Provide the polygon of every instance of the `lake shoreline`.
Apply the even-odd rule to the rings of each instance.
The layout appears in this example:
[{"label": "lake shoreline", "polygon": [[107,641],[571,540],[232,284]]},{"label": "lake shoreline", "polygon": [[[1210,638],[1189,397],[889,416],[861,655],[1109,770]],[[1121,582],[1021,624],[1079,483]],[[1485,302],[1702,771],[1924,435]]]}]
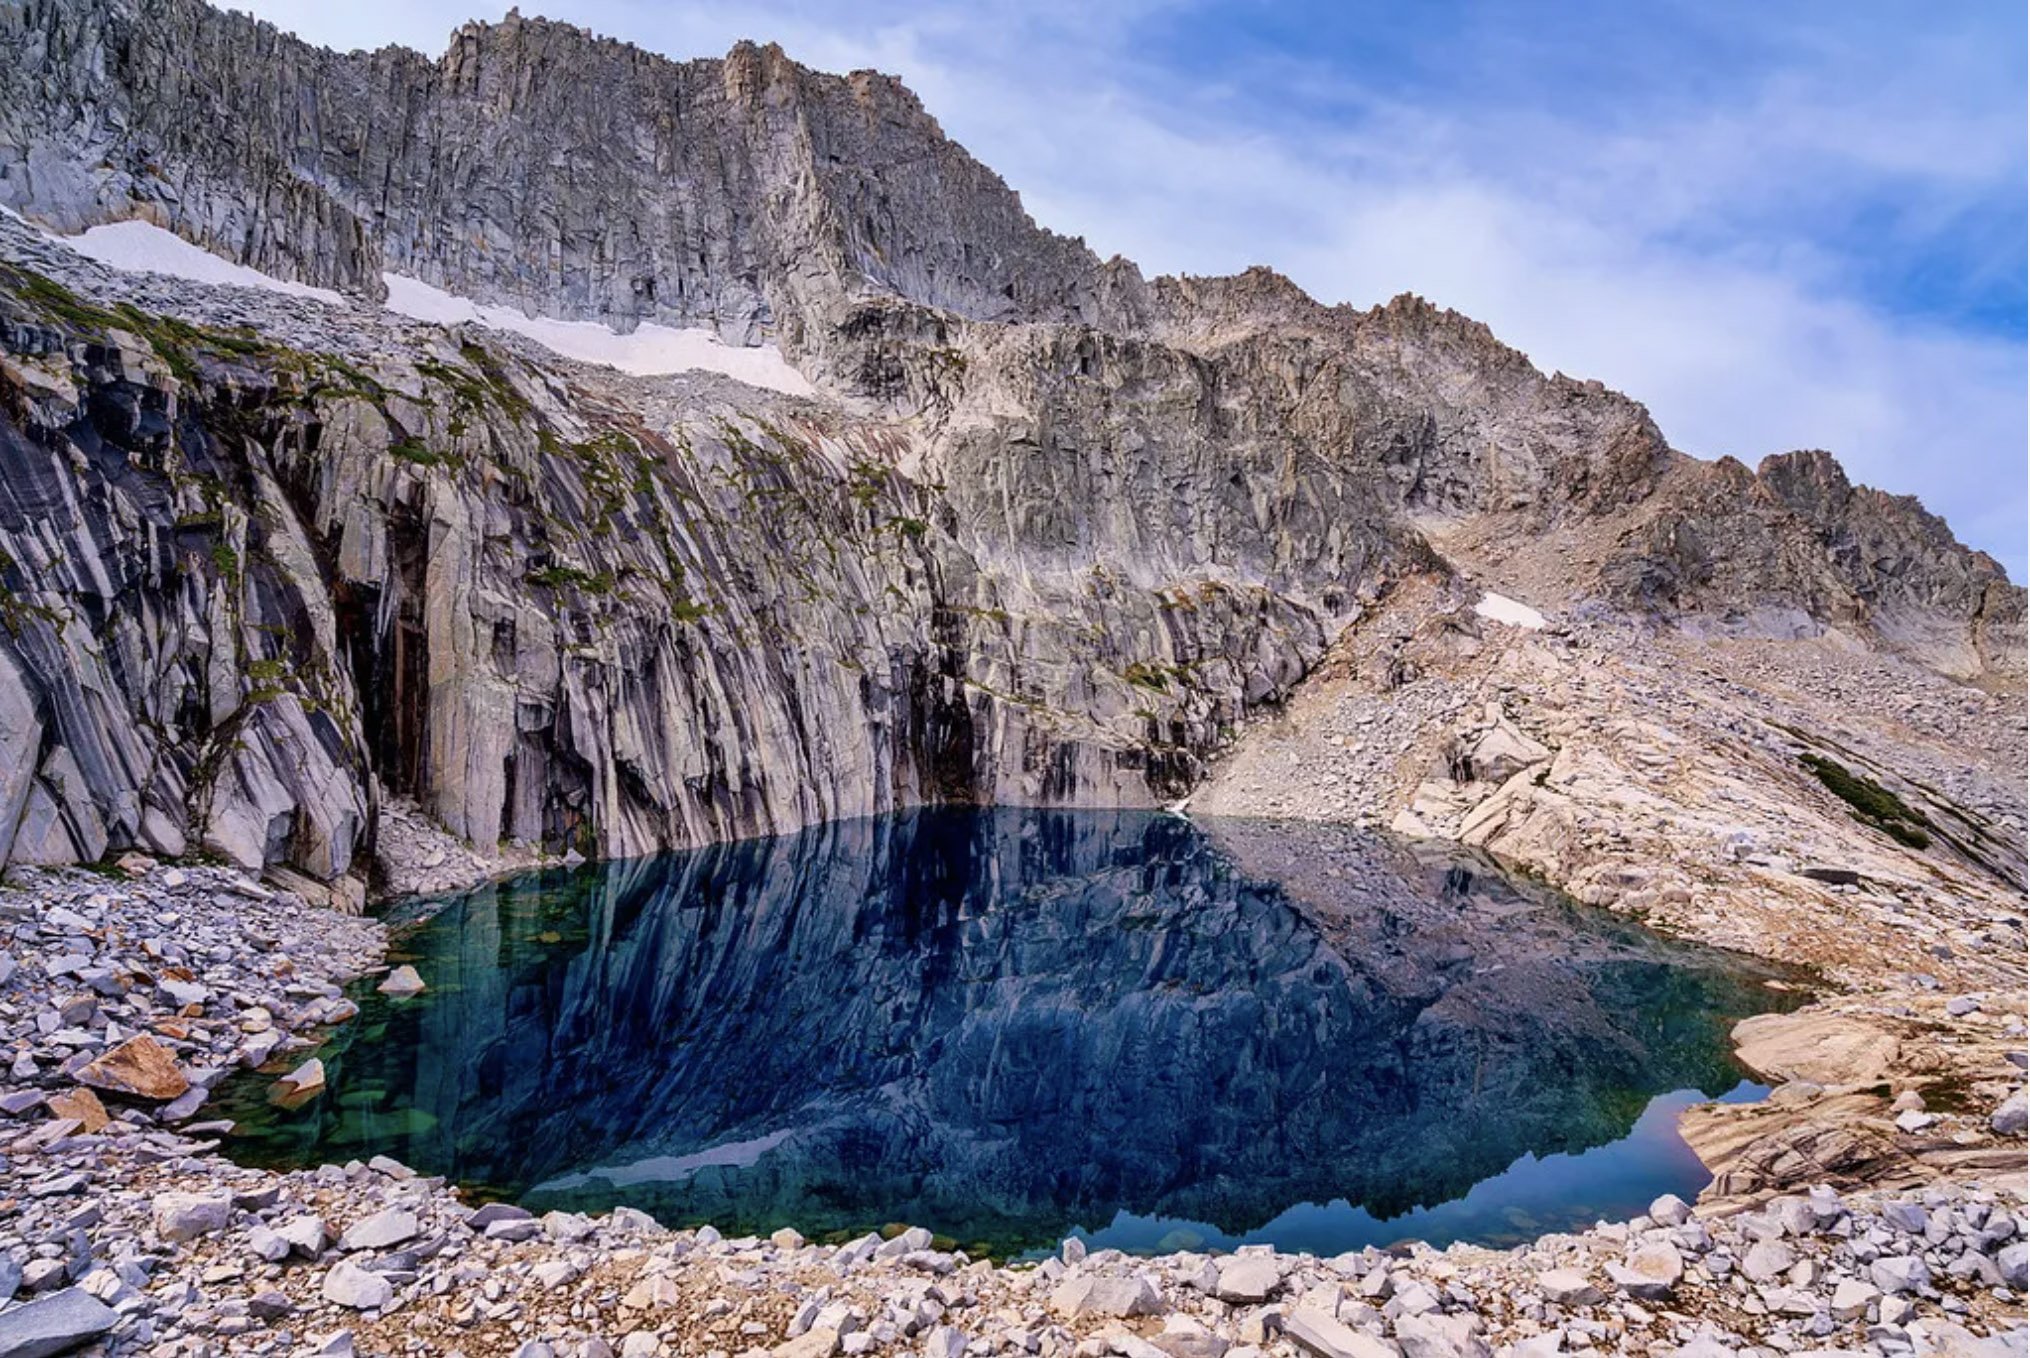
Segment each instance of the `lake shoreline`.
[{"label": "lake shoreline", "polygon": [[[394,909],[395,960],[419,972],[414,995],[353,989],[362,1015],[326,1049],[327,1093],[312,1106],[278,1110],[261,1078],[241,1076],[214,1100],[239,1125],[235,1157],[279,1169],[378,1153],[531,1208],[597,1212],[624,1202],[668,1222],[763,1234],[785,1225],[833,1243],[888,1221],[916,1222],[997,1261],[1050,1252],[1075,1228],[1089,1247],[1148,1253],[1266,1244],[1326,1254],[1407,1239],[1504,1245],[1637,1213],[1663,1192],[1695,1196],[1711,1178],[1674,1130],[1677,1109],[1740,1083],[1726,1034],[1736,1019],[1800,1003],[1782,970],[1656,935],[1629,921],[1507,878],[1481,857],[1338,827],[1196,821],[1150,812],[940,808],[657,856],[542,872]],[[1309,864],[1315,880],[1291,889],[1291,861]]]},{"label": "lake shoreline", "polygon": [[[2021,1322],[2024,1203],[2020,1176],[1961,1163],[1949,1182],[1831,1196],[1789,1192],[1746,1211],[1742,1197],[1712,1198],[1684,1211],[1662,1202],[1658,1214],[1512,1250],[1368,1251],[1331,1260],[1250,1249],[1226,1257],[1094,1255],[1011,1269],[931,1249],[927,1234],[843,1250],[793,1238],[728,1242],[710,1231],[665,1231],[635,1213],[525,1218],[499,1207],[474,1216],[455,1189],[388,1162],[278,1174],[231,1164],[197,1115],[174,1131],[152,1115],[168,1101],[96,1100],[114,1119],[96,1130],[46,1100],[68,1087],[66,1050],[31,1021],[46,1005],[69,1011],[80,971],[152,975],[155,985],[102,997],[118,1035],[150,1033],[188,1066],[243,1047],[261,1020],[214,1021],[148,949],[151,936],[200,942],[227,976],[248,997],[272,990],[271,1026],[307,1035],[343,1012],[342,984],[381,965],[386,931],[376,922],[305,909],[225,869],[142,865],[128,882],[77,871],[20,871],[0,898],[16,929],[7,989],[18,1044],[60,1059],[7,1082],[9,1217],[2,1246],[23,1268],[15,1287],[38,1302],[0,1314],[0,1338],[30,1322],[94,1326],[110,1315],[112,1352],[404,1352],[541,1355],[723,1353],[1002,1352],[1059,1354],[1444,1353],[1729,1349],[1777,1327],[1808,1343],[1885,1324],[1913,1337],[1998,1334]],[[1992,1120],[1982,1110],[1948,1114],[1924,1130],[1942,1142]],[[1842,996],[1786,1016],[1804,1024],[1841,1018]],[[85,1235],[83,1252],[49,1247],[69,1231]],[[1979,1137],[2020,1157],[2021,1135]],[[1954,1019],[2003,1026],[1973,1010]],[[296,920],[287,944],[269,931]],[[80,964],[77,938],[95,946]]]}]

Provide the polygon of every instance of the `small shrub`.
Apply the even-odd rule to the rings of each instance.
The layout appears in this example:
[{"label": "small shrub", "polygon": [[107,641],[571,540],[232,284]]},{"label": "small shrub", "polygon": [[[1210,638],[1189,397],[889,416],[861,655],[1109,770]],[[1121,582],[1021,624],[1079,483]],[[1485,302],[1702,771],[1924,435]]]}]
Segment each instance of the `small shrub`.
[{"label": "small shrub", "polygon": [[1864,775],[1858,774],[1833,760],[1814,753],[1800,755],[1800,761],[1832,793],[1848,804],[1851,814],[1858,820],[1879,830],[1905,846],[1915,849],[1927,849],[1931,842],[1928,819],[1888,789]]}]

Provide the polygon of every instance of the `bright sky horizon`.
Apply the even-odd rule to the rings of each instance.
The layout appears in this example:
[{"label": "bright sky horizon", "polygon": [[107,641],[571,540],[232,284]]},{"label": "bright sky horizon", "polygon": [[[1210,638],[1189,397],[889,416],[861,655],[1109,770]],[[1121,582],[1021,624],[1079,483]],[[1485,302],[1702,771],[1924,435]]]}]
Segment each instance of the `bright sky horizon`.
[{"label": "bright sky horizon", "polygon": [[[1407,290],[1477,318],[1543,368],[1601,380],[1648,405],[1674,447],[1706,458],[1828,448],[1858,481],[1917,497],[2024,582],[2030,469],[2026,373],[2026,17],[2022,6],[1919,7],[1870,2],[1769,7],[1738,0],[1629,6],[1598,0],[1530,7],[1458,0],[1411,6],[1246,0],[1032,0],[1016,6],[936,0],[524,0],[524,12],[570,21],[678,59],[722,55],[736,40],[774,41],[807,66],[836,71],[873,67],[902,77],[950,135],[1017,189],[1036,221],[1157,273],[1223,274],[1266,263],[1326,302],[1369,306]],[[435,56],[460,22],[504,15],[496,0],[227,0],[311,41],[343,49],[398,43]]]}]

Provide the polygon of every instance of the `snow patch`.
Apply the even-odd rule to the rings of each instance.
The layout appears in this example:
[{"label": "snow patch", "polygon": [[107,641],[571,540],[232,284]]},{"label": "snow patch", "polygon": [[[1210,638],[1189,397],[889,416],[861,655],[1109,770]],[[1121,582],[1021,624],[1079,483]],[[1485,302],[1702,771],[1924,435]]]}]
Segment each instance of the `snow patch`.
[{"label": "snow patch", "polygon": [[412,318],[443,325],[474,323],[524,336],[570,359],[608,366],[642,377],[701,370],[719,373],[748,384],[796,395],[814,395],[813,386],[771,346],[745,347],[725,345],[711,330],[642,323],[633,333],[622,335],[602,324],[529,317],[511,307],[476,303],[413,278],[390,273],[382,275],[388,289],[387,308]]},{"label": "snow patch", "polygon": [[213,254],[167,230],[144,221],[130,220],[91,227],[79,235],[51,237],[77,253],[121,271],[157,273],[208,284],[249,287],[341,305],[344,300],[336,291],[278,279]]},{"label": "snow patch", "polygon": [[[528,317],[511,307],[478,304],[412,278],[385,273],[389,310],[411,318],[444,325],[473,323],[522,335],[569,359],[608,366],[640,377],[709,370],[755,386],[795,395],[814,395],[816,389],[770,345],[751,348],[725,345],[711,330],[646,323],[624,336],[601,324]],[[120,271],[155,273],[207,284],[249,287],[344,306],[348,300],[333,290],[278,279],[213,254],[161,227],[137,219],[95,226],[75,236],[43,234],[79,254]]]},{"label": "snow patch", "polygon": [[1498,593],[1486,592],[1474,606],[1474,612],[1481,617],[1508,625],[1533,630],[1543,630],[1548,624],[1543,614],[1526,604]]}]

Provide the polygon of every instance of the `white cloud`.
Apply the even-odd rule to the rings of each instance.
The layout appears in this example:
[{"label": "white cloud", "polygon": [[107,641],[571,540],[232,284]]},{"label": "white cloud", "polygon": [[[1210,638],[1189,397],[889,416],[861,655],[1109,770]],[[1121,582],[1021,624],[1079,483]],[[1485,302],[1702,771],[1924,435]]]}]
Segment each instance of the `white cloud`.
[{"label": "white cloud", "polygon": [[[1998,62],[1980,25],[1936,21],[1916,35],[1876,31],[1862,14],[1836,27],[1754,10],[1761,65],[1750,77],[1692,67],[1643,84],[1639,102],[1609,90],[1579,117],[1566,100],[1475,96],[1475,78],[1497,86],[1532,59],[1527,28],[1458,44],[1459,78],[1432,98],[1364,89],[1359,78],[1297,52],[1272,69],[1230,64],[1214,80],[1167,71],[1140,36],[1161,5],[861,5],[553,0],[551,13],[680,57],[722,52],[737,37],[778,40],[798,59],[829,70],[874,65],[904,77],[947,131],[1009,180],[1041,223],[1137,260],[1150,272],[1229,272],[1259,262],[1281,269],[1324,300],[1368,305],[1411,290],[1479,318],[1546,368],[1604,380],[1648,404],[1668,436],[1688,452],[1744,458],[1810,445],[1832,449],[1858,478],[1923,500],[2025,578],[2024,342],[1896,304],[1885,271],[1930,265],[1952,287],[1976,288],[2019,267],[2021,220],[1992,206],[2023,199],[2020,52]],[[433,52],[475,5],[459,0],[329,6],[318,0],[255,0],[256,11],[317,40],[348,47],[399,39]],[[2009,239],[1987,259],[1981,230]]]}]

